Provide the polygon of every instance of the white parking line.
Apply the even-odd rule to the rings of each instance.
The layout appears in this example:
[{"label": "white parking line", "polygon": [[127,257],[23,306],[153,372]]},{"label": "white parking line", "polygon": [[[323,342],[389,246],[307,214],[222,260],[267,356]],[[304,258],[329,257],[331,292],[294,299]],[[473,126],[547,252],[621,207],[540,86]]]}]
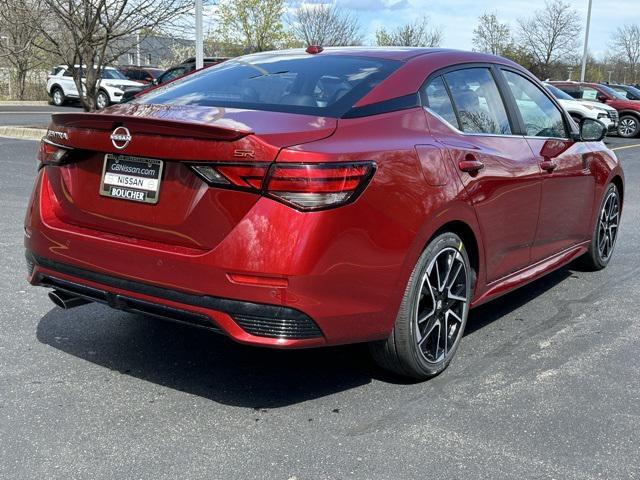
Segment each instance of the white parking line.
[{"label": "white parking line", "polygon": [[634,144],[636,145],[631,145],[618,147],[610,149],[613,151],[617,151],[632,148],[640,147],[640,144]]}]

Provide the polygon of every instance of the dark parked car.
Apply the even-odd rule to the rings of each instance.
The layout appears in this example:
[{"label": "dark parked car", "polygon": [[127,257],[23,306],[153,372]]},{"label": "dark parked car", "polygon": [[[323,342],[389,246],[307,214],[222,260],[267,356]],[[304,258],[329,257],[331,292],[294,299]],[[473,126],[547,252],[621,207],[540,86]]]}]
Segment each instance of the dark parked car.
[{"label": "dark parked car", "polygon": [[380,365],[400,374],[423,379],[445,370],[462,340],[470,309],[528,283],[580,257],[586,269],[606,268],[614,252],[625,191],[622,169],[614,153],[601,142],[606,130],[600,121],[584,117],[578,126],[533,74],[509,60],[485,54],[438,49],[330,48],[254,54],[230,61],[224,68],[208,68],[140,97],[135,103],[116,105],[97,113],[55,114],[39,150],[39,168],[24,225],[29,282],[53,289],[52,300],[63,309],[94,301],[127,311],[196,324],[248,345],[290,349],[367,342]]},{"label": "dark parked car", "polygon": [[640,100],[640,89],[636,88],[635,86],[618,84],[608,84],[608,86],[617,92],[625,96],[627,99],[636,101]]},{"label": "dark parked car", "polygon": [[134,66],[130,65],[120,66],[119,65],[118,70],[131,80],[138,81],[144,84],[149,84],[153,83],[159,76],[163,74],[164,70],[159,68]]},{"label": "dark parked car", "polygon": [[[156,77],[154,79],[151,84],[145,85],[137,89],[132,90],[128,92],[123,99],[124,102],[129,101],[138,94],[148,89],[153,86],[163,84],[195,71],[195,58],[191,57],[178,65],[168,69]],[[226,57],[205,57],[203,63],[205,68],[221,63],[229,59]]]},{"label": "dark parked car", "polygon": [[640,102],[627,99],[627,97],[609,86],[595,83],[579,82],[549,82],[574,98],[602,103],[617,109],[619,116],[618,131],[618,135],[627,138],[636,137],[640,132]]}]

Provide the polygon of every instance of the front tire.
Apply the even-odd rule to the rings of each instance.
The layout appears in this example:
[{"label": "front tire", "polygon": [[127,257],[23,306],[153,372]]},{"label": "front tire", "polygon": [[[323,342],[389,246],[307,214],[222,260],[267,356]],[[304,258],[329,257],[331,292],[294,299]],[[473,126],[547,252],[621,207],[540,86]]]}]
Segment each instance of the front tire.
[{"label": "front tire", "polygon": [[610,183],[605,191],[592,237],[588,252],[581,259],[583,265],[586,269],[594,271],[600,270],[606,267],[611,259],[617,238],[620,218],[620,208],[621,204],[619,192],[615,184]]},{"label": "front tire", "polygon": [[439,374],[448,366],[456,352],[465,328],[471,299],[471,273],[468,257],[461,239],[455,234],[446,232],[433,239],[421,255],[411,275],[392,331],[387,340],[370,344],[370,349],[374,360],[383,368],[403,376],[423,380]]},{"label": "front tire", "polygon": [[640,131],[640,120],[636,117],[632,115],[625,115],[620,118],[618,128],[618,135],[624,138],[632,138],[638,135]]},{"label": "front tire", "polygon": [[110,99],[107,93],[103,90],[99,91],[96,97],[96,107],[98,110],[102,110],[110,105]]},{"label": "front tire", "polygon": [[66,98],[61,88],[57,87],[56,87],[52,90],[51,95],[52,101],[55,106],[63,106],[66,102]]}]

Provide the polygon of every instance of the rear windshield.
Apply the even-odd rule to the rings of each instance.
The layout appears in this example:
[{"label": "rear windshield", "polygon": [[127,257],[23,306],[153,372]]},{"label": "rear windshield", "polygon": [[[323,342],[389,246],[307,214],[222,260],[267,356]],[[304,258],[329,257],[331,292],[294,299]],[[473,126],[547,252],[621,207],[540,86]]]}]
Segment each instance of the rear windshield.
[{"label": "rear windshield", "polygon": [[347,56],[315,55],[258,54],[233,59],[185,77],[148,93],[138,99],[136,103],[179,105],[212,106],[234,108],[242,108],[295,113],[332,117],[340,117],[374,87],[398,68],[400,62],[383,59]]}]

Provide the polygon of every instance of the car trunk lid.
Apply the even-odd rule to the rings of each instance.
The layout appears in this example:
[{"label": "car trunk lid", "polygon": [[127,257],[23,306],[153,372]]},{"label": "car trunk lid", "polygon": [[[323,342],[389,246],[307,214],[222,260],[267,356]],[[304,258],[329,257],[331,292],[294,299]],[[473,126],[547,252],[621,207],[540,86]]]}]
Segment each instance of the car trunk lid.
[{"label": "car trunk lid", "polygon": [[[56,216],[67,223],[110,234],[199,250],[213,249],[237,225],[259,199],[258,193],[229,185],[225,188],[211,187],[192,168],[207,162],[223,162],[233,168],[241,168],[246,164],[265,173],[282,148],[325,138],[335,130],[337,120],[330,118],[252,110],[131,104],[115,106],[99,113],[67,113],[54,115],[46,137],[51,142],[71,148],[65,165],[48,169]],[[105,169],[116,161],[122,165],[152,165],[151,160],[161,160],[162,169],[156,198],[147,203],[105,196]]]}]

